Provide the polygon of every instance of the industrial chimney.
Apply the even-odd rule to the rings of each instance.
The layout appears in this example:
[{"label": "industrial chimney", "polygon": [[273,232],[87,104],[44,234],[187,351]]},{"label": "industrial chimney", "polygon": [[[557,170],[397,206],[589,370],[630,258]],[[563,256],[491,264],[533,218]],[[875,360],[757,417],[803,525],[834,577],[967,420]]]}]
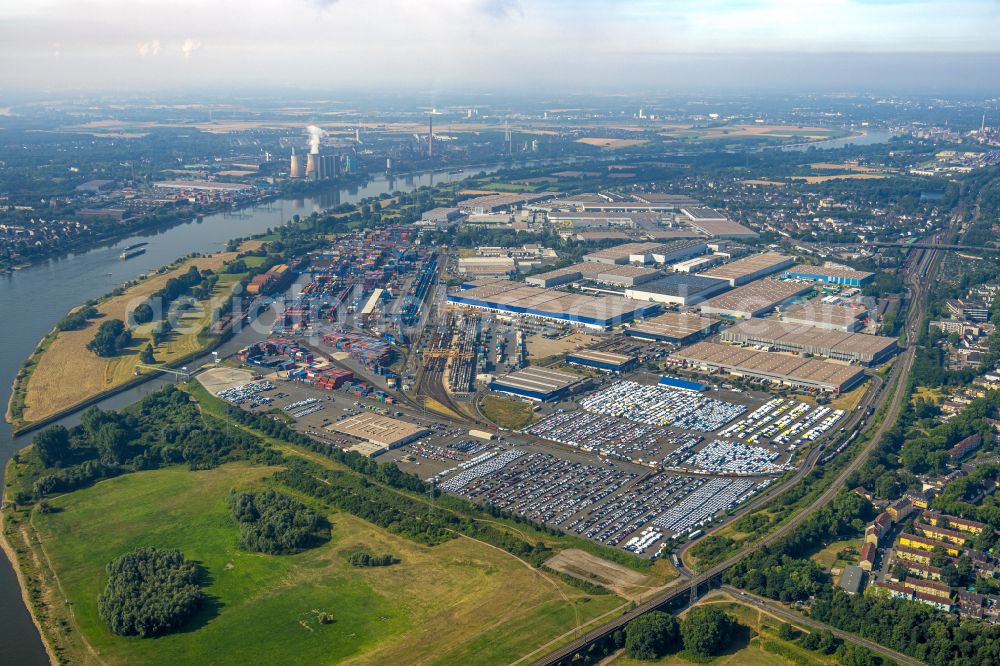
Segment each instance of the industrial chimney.
[{"label": "industrial chimney", "polygon": [[434,139],[433,130],[433,115],[429,117],[429,127],[428,150],[428,156],[431,160],[433,157],[433,137]]},{"label": "industrial chimney", "polygon": [[307,155],[306,172],[306,177],[312,179],[318,179],[318,162],[319,154],[317,149],[316,151],[312,151]]}]

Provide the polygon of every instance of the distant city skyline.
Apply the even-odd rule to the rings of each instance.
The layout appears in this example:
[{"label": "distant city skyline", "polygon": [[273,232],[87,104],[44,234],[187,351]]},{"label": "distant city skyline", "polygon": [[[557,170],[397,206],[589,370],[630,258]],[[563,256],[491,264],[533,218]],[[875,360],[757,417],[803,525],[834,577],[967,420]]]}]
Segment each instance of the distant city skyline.
[{"label": "distant city skyline", "polygon": [[206,88],[224,86],[292,86],[320,89],[426,89],[548,87],[555,92],[622,92],[670,87],[796,89],[879,89],[935,92],[984,91],[1000,84],[1000,2],[993,0],[922,1],[918,0],[792,0],[610,1],[426,0],[293,0],[277,2],[219,0],[155,2],[148,0],[37,0],[0,5],[0,87],[22,90],[97,90]]}]

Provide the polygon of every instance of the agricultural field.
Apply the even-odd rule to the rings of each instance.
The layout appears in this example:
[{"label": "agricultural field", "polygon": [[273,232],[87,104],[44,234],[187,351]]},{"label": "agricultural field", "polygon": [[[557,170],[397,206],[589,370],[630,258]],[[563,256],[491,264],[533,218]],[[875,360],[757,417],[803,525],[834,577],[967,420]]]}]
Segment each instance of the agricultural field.
[{"label": "agricultural field", "polygon": [[[348,514],[331,513],[332,537],[328,543],[295,555],[274,556],[242,551],[237,546],[238,529],[224,502],[230,489],[260,486],[276,469],[239,463],[203,472],[174,468],[124,475],[53,500],[51,513],[35,512],[31,521],[40,545],[36,556],[50,564],[58,579],[59,595],[70,603],[52,605],[55,613],[66,612],[71,630],[63,636],[75,662],[88,663],[333,663],[508,663],[560,637],[568,641],[577,627],[620,608],[626,602],[612,595],[591,596],[491,545],[463,536],[433,547],[416,544]],[[97,615],[96,599],[104,585],[106,562],[138,546],[176,548],[205,568],[207,606],[180,632],[153,640],[120,637],[111,633]],[[402,561],[395,566],[358,569],[349,564],[343,554],[362,545],[376,553],[391,553]],[[332,615],[332,623],[320,623],[321,613]]]},{"label": "agricultural field", "polygon": [[[128,312],[152,294],[162,289],[169,279],[184,274],[191,266],[218,271],[224,263],[235,258],[237,253],[219,253],[214,255],[186,260],[173,269],[141,281],[121,294],[101,300],[96,306],[100,316],[91,320],[84,329],[72,331],[60,331],[47,341],[44,352],[36,356],[34,369],[27,381],[21,425],[42,420],[102,392],[126,383],[134,377],[140,353],[151,339],[154,322],[132,328],[133,340],[126,352],[110,358],[100,357],[86,349],[102,321],[116,319],[127,321]],[[206,349],[210,342],[203,334],[210,325],[213,310],[229,300],[233,288],[244,275],[221,273],[212,297],[180,315],[170,339],[153,347],[157,363],[169,363]]]}]

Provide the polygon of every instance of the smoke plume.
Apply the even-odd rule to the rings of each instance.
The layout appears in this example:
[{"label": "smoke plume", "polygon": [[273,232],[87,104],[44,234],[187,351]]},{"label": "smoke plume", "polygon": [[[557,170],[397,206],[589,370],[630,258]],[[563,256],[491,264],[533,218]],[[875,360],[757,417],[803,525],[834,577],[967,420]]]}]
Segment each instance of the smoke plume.
[{"label": "smoke plume", "polygon": [[310,125],[307,129],[309,136],[310,153],[318,154],[321,140],[326,134],[326,132],[320,128],[314,125]]}]

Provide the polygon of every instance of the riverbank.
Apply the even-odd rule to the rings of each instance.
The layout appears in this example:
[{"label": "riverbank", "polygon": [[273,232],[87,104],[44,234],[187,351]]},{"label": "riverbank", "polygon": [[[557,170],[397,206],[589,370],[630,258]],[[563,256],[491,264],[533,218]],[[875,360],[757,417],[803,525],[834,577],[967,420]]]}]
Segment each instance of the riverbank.
[{"label": "riverbank", "polygon": [[[203,354],[218,340],[206,333],[211,326],[214,312],[227,304],[244,274],[219,273],[225,264],[235,259],[240,252],[259,248],[260,241],[247,241],[235,252],[225,252],[182,260],[169,270],[134,281],[122,292],[114,292],[94,303],[98,314],[81,330],[63,331],[55,329],[40,342],[15,379],[6,415],[16,434],[28,431],[36,424],[50,421],[152,376],[135,375],[141,352],[149,342],[153,347],[157,365],[168,367]],[[194,307],[178,315],[170,338],[155,345],[153,338],[154,322],[135,326],[132,331],[133,341],[125,352],[110,358],[100,357],[86,349],[100,321],[116,319],[126,322],[132,308],[163,288],[169,280],[183,275],[193,266],[200,271],[213,270],[220,280],[209,298],[197,302]]]},{"label": "riverbank", "polygon": [[[14,512],[12,500],[7,497],[7,487],[5,483],[0,490],[0,548],[10,563],[15,575],[20,590],[22,602],[27,609],[31,620],[41,638],[42,645],[48,657],[50,663],[54,665],[60,663],[55,650],[50,641],[51,634],[48,627],[44,627],[41,621],[39,612],[29,592],[28,581],[25,574],[26,564],[19,555],[21,551],[27,553],[30,549],[30,544],[22,543],[22,539],[27,535],[21,530],[15,530],[8,515]],[[9,468],[15,464],[12,458],[4,468],[4,478],[8,478]],[[17,540],[19,548],[12,544],[13,536],[9,532],[15,531],[19,533]]]}]

